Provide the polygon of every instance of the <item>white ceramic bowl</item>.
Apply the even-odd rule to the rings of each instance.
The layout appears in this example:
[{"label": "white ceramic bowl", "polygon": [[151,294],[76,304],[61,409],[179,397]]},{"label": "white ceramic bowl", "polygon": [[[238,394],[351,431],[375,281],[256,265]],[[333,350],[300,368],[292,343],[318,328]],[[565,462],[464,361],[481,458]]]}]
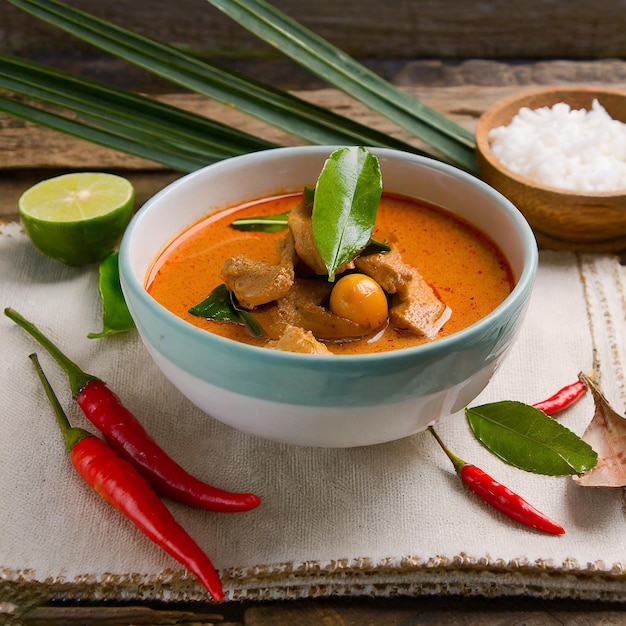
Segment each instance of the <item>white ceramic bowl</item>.
[{"label": "white ceramic bowl", "polygon": [[385,190],[440,205],[473,223],[501,246],[513,268],[516,284],[511,294],[496,310],[467,329],[423,346],[373,355],[300,355],[246,345],[201,330],[177,317],[156,302],[145,290],[146,275],[156,255],[186,228],[208,214],[253,199],[280,192],[297,191],[314,182],[334,146],[309,146],[274,149],[221,161],[179,179],[150,199],[136,214],[123,237],[120,252],[120,274],[123,291],[145,346],[168,379],[186,396],[209,415],[240,430],[280,442],[310,446],[347,447],[382,443],[415,434],[443,417],[459,412],[482,391],[517,335],[531,292],[537,267],[537,248],[531,229],[516,208],[500,194],[476,178],[437,161],[393,150],[371,149],[380,160]]}]

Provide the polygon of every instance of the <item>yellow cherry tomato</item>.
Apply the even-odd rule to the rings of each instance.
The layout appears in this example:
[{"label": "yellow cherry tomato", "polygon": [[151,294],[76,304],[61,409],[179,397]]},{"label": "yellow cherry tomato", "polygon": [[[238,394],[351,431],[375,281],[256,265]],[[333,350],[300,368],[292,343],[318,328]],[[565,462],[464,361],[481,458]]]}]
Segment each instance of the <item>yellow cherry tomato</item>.
[{"label": "yellow cherry tomato", "polygon": [[347,319],[362,327],[375,329],[384,324],[388,316],[388,305],[385,293],[378,283],[366,275],[356,273],[346,275],[338,280],[331,292],[329,305],[331,311],[336,315]]}]

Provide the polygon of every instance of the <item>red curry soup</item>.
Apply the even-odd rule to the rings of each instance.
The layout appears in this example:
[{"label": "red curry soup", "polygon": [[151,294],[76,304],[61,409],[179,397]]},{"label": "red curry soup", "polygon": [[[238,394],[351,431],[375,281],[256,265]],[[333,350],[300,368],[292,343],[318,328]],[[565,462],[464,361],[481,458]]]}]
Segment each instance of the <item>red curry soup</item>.
[{"label": "red curry soup", "polygon": [[[504,255],[492,241],[470,224],[445,210],[425,202],[383,193],[379,206],[372,239],[388,242],[393,250],[399,252],[403,263],[417,270],[424,282],[445,305],[449,316],[433,338],[388,323],[360,337],[342,341],[335,338],[322,338],[325,347],[334,354],[374,353],[411,347],[457,332],[473,324],[494,310],[510,294],[514,283],[511,269]],[[176,315],[195,326],[230,339],[254,345],[271,347],[282,329],[275,301],[250,309],[265,331],[262,338],[252,338],[243,325],[204,319],[188,312],[224,281],[223,266],[227,260],[244,254],[250,260],[278,264],[281,257],[276,245],[286,238],[287,230],[274,233],[235,230],[230,224],[236,219],[291,211],[302,202],[302,194],[298,193],[261,199],[210,215],[177,237],[155,260],[147,278],[147,291],[162,305]],[[302,283],[313,285],[314,289],[332,289],[326,277],[312,275],[305,267]],[[389,293],[390,313],[395,295]]]}]

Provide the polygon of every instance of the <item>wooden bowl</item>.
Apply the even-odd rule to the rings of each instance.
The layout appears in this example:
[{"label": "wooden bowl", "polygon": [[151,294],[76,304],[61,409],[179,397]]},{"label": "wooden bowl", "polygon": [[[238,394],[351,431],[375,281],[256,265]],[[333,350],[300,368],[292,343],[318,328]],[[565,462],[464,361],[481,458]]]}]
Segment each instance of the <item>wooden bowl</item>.
[{"label": "wooden bowl", "polygon": [[509,199],[524,215],[533,229],[539,245],[549,249],[565,249],[584,252],[618,252],[626,250],[626,189],[615,192],[575,192],[542,185],[508,170],[491,152],[488,134],[492,128],[508,125],[522,106],[534,109],[546,106],[550,107],[560,102],[568,103],[572,109],[591,108],[593,100],[597,99],[613,119],[626,122],[626,93],[620,90],[589,87],[552,87],[533,89],[501,100],[484,113],[479,120],[476,132],[476,151],[482,178]]}]

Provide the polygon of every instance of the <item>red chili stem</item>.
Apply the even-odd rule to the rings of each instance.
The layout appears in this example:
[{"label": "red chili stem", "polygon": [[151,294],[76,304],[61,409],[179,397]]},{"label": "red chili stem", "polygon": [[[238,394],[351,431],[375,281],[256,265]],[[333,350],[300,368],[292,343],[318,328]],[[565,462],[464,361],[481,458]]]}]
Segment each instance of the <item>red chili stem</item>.
[{"label": "red chili stem", "polygon": [[197,576],[216,602],[223,600],[224,594],[219,576],[208,556],[176,520],[171,513],[132,464],[121,457],[110,447],[97,437],[82,429],[72,428],[35,355],[30,356],[54,410],[68,449],[71,461],[78,473],[97,493],[129,519],[143,534]]},{"label": "red chili stem", "polygon": [[441,448],[448,457],[452,463],[456,471],[458,474],[466,463],[461,458],[456,455],[447,447],[443,441],[439,436],[432,426],[429,426],[428,429],[431,434],[435,439]]},{"label": "red chili stem", "polygon": [[510,518],[524,525],[529,526],[550,534],[565,534],[564,528],[546,516],[517,494],[491,477],[478,467],[467,463],[449,450],[432,427],[427,428],[453,464],[457,473],[464,484],[484,501]]},{"label": "red chili stem", "polygon": [[56,361],[68,376],[72,393],[88,419],[105,435],[109,444],[122,456],[134,465],[159,493],[188,505],[215,512],[238,512],[247,511],[259,506],[261,500],[256,494],[232,492],[220,489],[198,479],[186,471],[161,448],[131,412],[123,406],[120,400],[100,379],[85,372],[67,356],[33,324],[13,309],[5,308],[5,314],[41,344]]}]

